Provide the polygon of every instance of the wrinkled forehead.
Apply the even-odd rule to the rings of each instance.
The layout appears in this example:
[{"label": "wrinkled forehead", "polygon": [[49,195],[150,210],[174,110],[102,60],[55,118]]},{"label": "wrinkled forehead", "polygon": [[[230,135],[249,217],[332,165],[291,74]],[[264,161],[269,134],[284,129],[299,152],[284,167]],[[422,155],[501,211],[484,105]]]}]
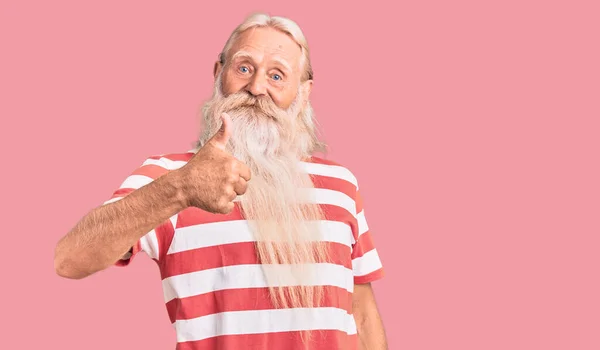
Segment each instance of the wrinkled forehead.
[{"label": "wrinkled forehead", "polygon": [[280,65],[290,71],[296,71],[300,68],[300,64],[302,56],[302,49],[288,34],[272,28],[252,28],[241,33],[230,49],[228,54],[231,61],[240,60],[249,60],[256,64],[267,64],[271,63]]}]

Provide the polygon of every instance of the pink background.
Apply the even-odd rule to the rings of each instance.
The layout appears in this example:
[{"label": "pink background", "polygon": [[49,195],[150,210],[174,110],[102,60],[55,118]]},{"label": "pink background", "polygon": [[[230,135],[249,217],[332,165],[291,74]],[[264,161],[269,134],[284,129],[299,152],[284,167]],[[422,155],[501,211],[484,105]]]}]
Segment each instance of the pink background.
[{"label": "pink background", "polygon": [[599,235],[600,231],[600,30],[598,1],[400,1],[369,1],[364,4],[334,6],[325,1],[303,2],[262,1],[231,3],[120,1],[87,2],[71,1],[11,1],[0,6],[0,114],[2,118],[2,289],[2,349],[174,349],[175,337],[164,307],[158,271],[151,260],[143,255],[127,269],[112,268],[80,281],[60,279],[53,271],[54,244],[88,211],[106,200],[125,177],[149,155],[189,149],[198,130],[197,109],[211,92],[213,63],[231,31],[251,10],[293,17],[309,38],[315,70],[314,104],[324,135],[332,147],[330,158],[348,166],[358,177],[387,277],[374,285],[392,349],[600,349]]}]

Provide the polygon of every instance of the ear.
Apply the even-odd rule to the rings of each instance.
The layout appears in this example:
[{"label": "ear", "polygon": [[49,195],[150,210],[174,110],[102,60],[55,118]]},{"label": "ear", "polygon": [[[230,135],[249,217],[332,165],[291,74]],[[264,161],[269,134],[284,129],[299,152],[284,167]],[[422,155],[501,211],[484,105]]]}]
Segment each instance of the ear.
[{"label": "ear", "polygon": [[305,106],[308,101],[309,101],[311,90],[312,92],[313,80],[306,80],[305,82],[301,83],[301,87],[304,93],[303,94],[303,103]]},{"label": "ear", "polygon": [[220,72],[221,72],[222,68],[222,63],[221,65],[220,61],[216,61],[214,65],[213,71],[213,75],[215,79],[216,79]]}]

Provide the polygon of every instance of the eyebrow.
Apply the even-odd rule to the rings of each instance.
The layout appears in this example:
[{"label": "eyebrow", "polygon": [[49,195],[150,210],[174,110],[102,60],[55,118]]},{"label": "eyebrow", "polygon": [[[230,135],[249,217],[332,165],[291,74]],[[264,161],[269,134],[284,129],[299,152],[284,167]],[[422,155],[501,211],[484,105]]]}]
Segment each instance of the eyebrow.
[{"label": "eyebrow", "polygon": [[[238,51],[232,56],[231,60],[233,61],[240,58],[246,58],[251,60],[254,61],[254,56],[250,53],[246,51]],[[281,66],[286,70],[289,72],[292,72],[291,66],[284,60],[278,57],[274,57],[272,60]]]}]

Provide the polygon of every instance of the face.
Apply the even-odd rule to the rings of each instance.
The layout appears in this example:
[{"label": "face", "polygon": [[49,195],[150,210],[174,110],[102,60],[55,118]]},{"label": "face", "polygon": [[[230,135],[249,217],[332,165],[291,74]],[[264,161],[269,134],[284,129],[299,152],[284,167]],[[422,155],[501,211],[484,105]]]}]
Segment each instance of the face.
[{"label": "face", "polygon": [[244,32],[240,35],[227,54],[224,67],[218,61],[215,66],[215,79],[222,71],[222,91],[225,96],[244,91],[256,97],[267,98],[273,101],[280,109],[287,109],[297,97],[299,87],[304,89],[303,99],[307,99],[310,92],[312,81],[301,82],[302,68],[302,52],[300,46],[286,34],[271,28],[254,28]]}]

